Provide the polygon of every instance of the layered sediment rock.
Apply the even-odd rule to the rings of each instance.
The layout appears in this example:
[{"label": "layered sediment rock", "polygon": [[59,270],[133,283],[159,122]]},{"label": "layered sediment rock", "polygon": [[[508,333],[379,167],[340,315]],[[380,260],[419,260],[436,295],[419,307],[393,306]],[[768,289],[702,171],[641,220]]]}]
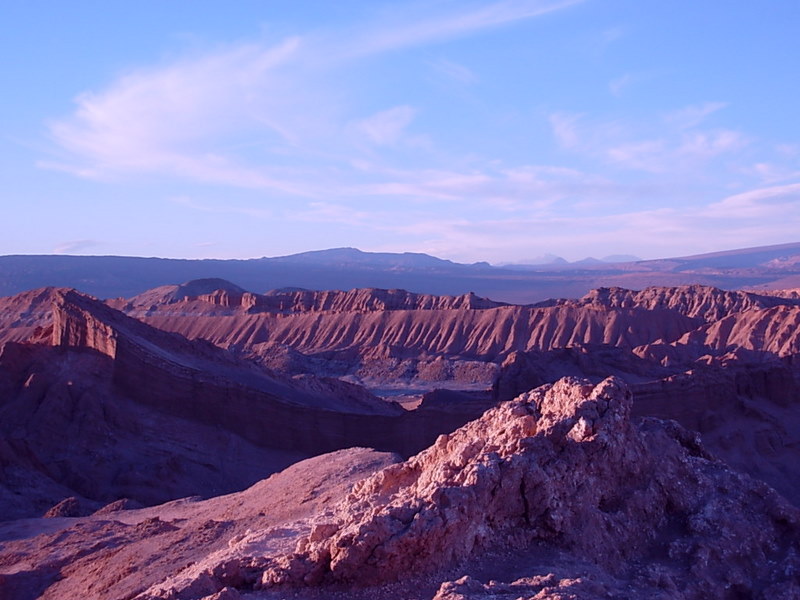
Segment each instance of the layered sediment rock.
[{"label": "layered sediment rock", "polygon": [[458,296],[439,296],[427,294],[418,294],[399,289],[388,290],[384,289],[366,288],[347,291],[275,290],[262,295],[248,292],[224,280],[216,279],[205,279],[188,282],[181,285],[163,286],[143,293],[129,300],[112,300],[111,304],[128,312],[136,314],[163,309],[165,305],[194,302],[232,309],[241,309],[251,313],[270,312],[283,314],[317,312],[366,312],[400,310],[449,310],[493,308],[506,305],[469,293]]},{"label": "layered sediment rock", "polygon": [[750,310],[769,308],[781,305],[795,305],[799,302],[790,295],[780,296],[776,294],[767,295],[735,290],[724,290],[708,286],[696,285],[685,285],[674,287],[648,287],[639,291],[615,287],[594,289],[578,301],[563,301],[580,305],[600,305],[612,308],[627,308],[636,307],[651,310],[656,308],[674,310],[686,316],[699,319],[706,323],[718,320],[730,315]]},{"label": "layered sediment rock", "polygon": [[279,312],[252,313],[243,311],[220,315],[210,312],[203,318],[201,306],[188,302],[153,306],[144,311],[126,307],[127,313],[165,330],[176,331],[190,338],[202,338],[224,347],[244,348],[264,343],[283,344],[303,353],[365,351],[375,348],[396,348],[406,355],[446,355],[494,360],[513,351],[546,350],[581,343],[604,343],[630,348],[658,340],[674,340],[701,324],[697,320],[668,310],[634,308],[612,309],[601,306],[560,306],[545,308],[506,306],[491,308],[434,307],[429,309],[313,310],[286,314]]}]

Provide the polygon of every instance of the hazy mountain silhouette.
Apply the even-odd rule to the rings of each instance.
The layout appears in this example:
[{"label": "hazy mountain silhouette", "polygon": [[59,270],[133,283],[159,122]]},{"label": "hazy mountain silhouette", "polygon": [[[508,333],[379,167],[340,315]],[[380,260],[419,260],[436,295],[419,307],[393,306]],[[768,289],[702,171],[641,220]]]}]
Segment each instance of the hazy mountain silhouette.
[{"label": "hazy mountain silhouette", "polygon": [[240,260],[196,260],[106,256],[17,255],[0,257],[0,294],[8,295],[44,286],[70,287],[102,298],[129,297],[159,286],[200,279],[221,278],[245,289],[260,292],[281,288],[301,288],[314,290],[367,288],[404,289],[419,293],[446,295],[460,295],[470,291],[494,300],[521,303],[535,302],[549,298],[582,296],[591,289],[604,286],[619,286],[636,289],[652,285],[670,286],[697,283],[729,289],[747,287],[774,289],[800,286],[800,243],[733,250],[700,255],[623,263],[590,262],[566,263],[556,261],[546,265],[493,267],[487,263],[462,264],[418,253],[374,253],[348,248],[315,251],[281,257]]}]

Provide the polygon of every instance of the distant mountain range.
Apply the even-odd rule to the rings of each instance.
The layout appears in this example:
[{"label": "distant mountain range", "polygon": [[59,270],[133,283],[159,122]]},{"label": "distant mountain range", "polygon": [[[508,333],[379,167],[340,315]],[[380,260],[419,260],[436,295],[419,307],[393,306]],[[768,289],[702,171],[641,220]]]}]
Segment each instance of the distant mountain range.
[{"label": "distant mountain range", "polygon": [[619,286],[636,289],[652,285],[680,285],[698,283],[727,289],[748,288],[765,290],[800,287],[800,244],[794,243],[654,260],[622,260],[636,257],[614,256],[569,263],[555,256],[549,264],[493,266],[485,262],[462,264],[419,253],[371,253],[352,248],[337,248],[278,257],[241,260],[200,260],[105,256],[19,255],[0,256],[0,296],[46,286],[71,287],[101,298],[129,297],[159,286],[206,278],[223,278],[249,291],[260,292],[284,288],[348,290],[358,288],[406,289],[414,292],[443,295],[460,295],[471,291],[494,300],[519,303],[529,303],[557,297],[578,297],[596,287]]},{"label": "distant mountain range", "polygon": [[600,259],[589,257],[576,261],[571,262],[559,256],[551,254],[544,254],[544,255],[514,263],[503,263],[497,266],[506,268],[521,269],[537,268],[543,265],[555,265],[559,266],[607,263],[624,263],[642,261],[640,257],[633,255],[622,254],[606,256]]}]

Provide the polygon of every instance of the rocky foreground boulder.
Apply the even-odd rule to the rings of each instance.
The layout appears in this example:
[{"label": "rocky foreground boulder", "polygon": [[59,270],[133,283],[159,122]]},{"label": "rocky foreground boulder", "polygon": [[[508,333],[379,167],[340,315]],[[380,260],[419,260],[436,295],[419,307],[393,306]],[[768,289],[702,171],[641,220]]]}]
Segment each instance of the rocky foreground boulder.
[{"label": "rocky foreground boulder", "polygon": [[[566,378],[502,404],[407,461],[387,466],[355,484],[347,495],[293,528],[290,540],[284,528],[271,532],[252,530],[229,540],[226,547],[165,579],[136,597],[140,600],[201,598],[215,594],[254,593],[253,598],[323,598],[346,589],[348,598],[435,598],[442,600],[477,598],[799,598],[800,594],[800,512],[771,488],[714,460],[702,447],[697,436],[673,422],[650,419],[630,421],[631,393],[619,380],[610,378],[595,386],[584,380]],[[439,590],[428,593],[413,581],[435,582]],[[525,557],[514,570],[509,557]],[[470,575],[483,572],[488,584]]]}]

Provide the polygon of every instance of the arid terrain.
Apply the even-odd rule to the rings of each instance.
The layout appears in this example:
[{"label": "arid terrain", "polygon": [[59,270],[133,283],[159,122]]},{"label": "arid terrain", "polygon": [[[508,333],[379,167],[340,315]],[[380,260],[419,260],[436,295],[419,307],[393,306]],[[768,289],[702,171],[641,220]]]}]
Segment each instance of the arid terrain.
[{"label": "arid terrain", "polygon": [[599,287],[576,299],[551,299],[523,305],[467,294],[447,296],[377,288],[330,291],[287,289],[258,293],[219,278],[204,278],[102,301],[70,288],[40,288],[0,298],[0,600],[85,598],[119,600],[390,598],[420,599],[799,598],[800,588],[800,293],[797,289],[745,291],[702,285]]},{"label": "arid terrain", "polygon": [[800,75],[800,0],[673,3],[626,0],[266,0],[0,1],[0,131],[0,513],[0,600],[800,600]]}]

